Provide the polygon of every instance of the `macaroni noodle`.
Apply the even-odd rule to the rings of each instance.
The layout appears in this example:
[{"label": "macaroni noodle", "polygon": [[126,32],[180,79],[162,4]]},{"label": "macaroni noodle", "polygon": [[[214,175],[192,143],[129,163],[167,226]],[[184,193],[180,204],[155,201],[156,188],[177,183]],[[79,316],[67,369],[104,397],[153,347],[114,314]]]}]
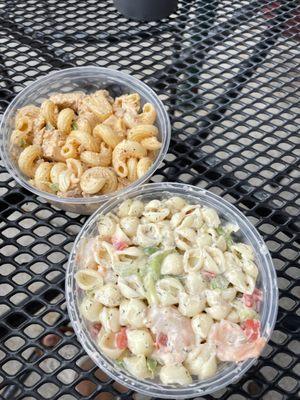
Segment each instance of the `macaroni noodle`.
[{"label": "macaroni noodle", "polygon": [[42,156],[42,150],[39,146],[33,145],[29,145],[31,146],[26,147],[21,153],[18,160],[18,164],[21,171],[22,172],[27,176],[31,178],[33,178],[38,165],[37,163],[38,159]]}]

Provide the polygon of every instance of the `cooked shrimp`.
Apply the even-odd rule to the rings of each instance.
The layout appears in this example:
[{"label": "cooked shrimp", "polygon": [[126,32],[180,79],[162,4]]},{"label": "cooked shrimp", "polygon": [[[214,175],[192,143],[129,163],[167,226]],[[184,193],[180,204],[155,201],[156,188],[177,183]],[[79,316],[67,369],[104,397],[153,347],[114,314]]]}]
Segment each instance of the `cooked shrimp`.
[{"label": "cooked shrimp", "polygon": [[[152,306],[148,313],[148,326],[156,336],[157,340],[157,347],[159,347],[155,352],[154,357],[162,360],[166,363],[171,364],[179,363],[183,362],[186,357],[188,348],[193,345],[195,340],[190,318],[184,316],[174,307],[162,307]],[[164,337],[164,341],[160,339]]]},{"label": "cooked shrimp", "polygon": [[[257,358],[260,354],[266,342],[265,338],[260,337],[258,331],[255,340],[248,339],[244,331],[239,325],[223,319],[222,321],[213,325],[209,335],[208,341],[217,346],[217,357],[222,361],[230,361],[237,362],[245,360],[249,358]],[[258,328],[259,330],[259,323]]]}]

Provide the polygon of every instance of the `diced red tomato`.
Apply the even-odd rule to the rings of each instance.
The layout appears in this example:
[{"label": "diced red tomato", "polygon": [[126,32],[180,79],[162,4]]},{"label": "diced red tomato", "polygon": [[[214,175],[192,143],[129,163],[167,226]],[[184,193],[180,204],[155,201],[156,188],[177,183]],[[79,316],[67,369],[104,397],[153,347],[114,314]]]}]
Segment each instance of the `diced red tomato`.
[{"label": "diced red tomato", "polygon": [[222,320],[214,324],[211,329],[209,334],[208,341],[216,346],[217,356],[221,361],[231,361],[236,362],[243,361],[250,358],[257,358],[261,352],[266,343],[266,340],[260,336],[259,331],[260,325],[259,321],[249,319],[241,326],[226,320]]},{"label": "diced red tomato", "polygon": [[159,348],[167,346],[168,340],[168,336],[162,333],[159,333],[156,337],[156,347]]},{"label": "diced red tomato", "polygon": [[203,270],[201,272],[204,276],[205,277],[209,279],[213,279],[216,275],[216,273],[211,272]]},{"label": "diced red tomato", "polygon": [[120,331],[116,334],[116,347],[119,349],[126,349],[128,344],[127,338],[126,329],[125,327],[122,327]]},{"label": "diced red tomato", "polygon": [[125,242],[119,240],[115,238],[112,238],[112,244],[115,249],[119,251],[123,250],[128,247],[128,244]]},{"label": "diced red tomato", "polygon": [[253,342],[257,340],[260,336],[260,321],[253,319],[249,319],[245,321],[244,321],[242,325],[241,326],[242,329],[249,342]]},{"label": "diced red tomato", "polygon": [[93,337],[96,337],[101,329],[101,325],[102,327],[101,323],[95,323],[91,326],[90,331],[90,332]]},{"label": "diced red tomato", "polygon": [[243,294],[243,301],[246,306],[247,307],[252,308],[254,307],[257,311],[259,307],[259,304],[262,300],[263,296],[262,291],[256,288],[255,288],[252,294],[251,295],[247,294]]}]

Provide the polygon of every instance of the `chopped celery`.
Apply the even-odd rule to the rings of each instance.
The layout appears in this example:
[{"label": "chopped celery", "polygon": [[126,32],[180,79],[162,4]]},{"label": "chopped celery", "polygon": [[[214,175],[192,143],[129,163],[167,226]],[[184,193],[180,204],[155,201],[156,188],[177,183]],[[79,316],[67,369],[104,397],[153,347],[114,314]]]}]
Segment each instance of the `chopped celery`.
[{"label": "chopped celery", "polygon": [[155,247],[148,247],[144,248],[144,253],[149,256],[153,254],[159,250],[159,248]]},{"label": "chopped celery", "polygon": [[50,183],[49,185],[50,189],[54,192],[56,192],[60,189],[59,188],[58,184]]},{"label": "chopped celery", "polygon": [[157,292],[155,286],[156,281],[153,275],[149,272],[148,272],[144,278],[143,283],[145,288],[147,300],[150,305],[157,304],[158,302]]},{"label": "chopped celery", "polygon": [[230,234],[226,234],[225,236],[225,240],[228,248],[232,246],[233,244],[233,242],[232,238]]},{"label": "chopped celery", "polygon": [[239,231],[240,229],[237,225],[233,224],[229,224],[231,223],[227,224],[224,228],[225,232],[228,234],[235,233]]},{"label": "chopped celery", "polygon": [[156,304],[158,303],[158,299],[156,290],[155,286],[156,282],[160,277],[161,266],[163,259],[170,253],[170,249],[166,251],[160,252],[160,253],[152,256],[149,261],[149,264],[147,265],[146,274],[143,280],[143,282],[146,292],[146,296],[149,303],[150,304]]},{"label": "chopped celery", "polygon": [[247,308],[242,308],[238,310],[239,317],[241,321],[242,322],[248,319],[259,319],[259,316],[255,310]]},{"label": "chopped celery", "polygon": [[229,282],[225,277],[221,275],[217,275],[216,277],[212,279],[210,283],[211,289],[226,289],[228,287],[229,283]]},{"label": "chopped celery", "polygon": [[153,377],[156,373],[158,362],[155,360],[151,358],[147,358],[146,363],[147,367],[150,372]]},{"label": "chopped celery", "polygon": [[223,226],[218,226],[220,227],[215,228],[215,232],[216,231],[218,235],[223,235],[225,233],[223,228],[221,227]]},{"label": "chopped celery", "polygon": [[115,362],[120,368],[124,368],[124,361],[121,359],[116,359]]},{"label": "chopped celery", "polygon": [[169,251],[163,251],[165,252],[160,252],[160,253],[156,255],[151,257],[150,262],[149,260],[148,270],[153,276],[155,280],[158,280],[160,276],[161,265],[164,258],[171,252]]},{"label": "chopped celery", "polygon": [[231,236],[231,232],[227,232],[222,226],[218,226],[220,227],[215,228],[215,232],[216,231],[218,235],[222,236],[223,235],[226,242],[228,248],[233,245],[233,241]]},{"label": "chopped celery", "polygon": [[71,130],[77,130],[78,128],[78,126],[76,122],[74,121],[72,124],[71,128],[73,129]]}]

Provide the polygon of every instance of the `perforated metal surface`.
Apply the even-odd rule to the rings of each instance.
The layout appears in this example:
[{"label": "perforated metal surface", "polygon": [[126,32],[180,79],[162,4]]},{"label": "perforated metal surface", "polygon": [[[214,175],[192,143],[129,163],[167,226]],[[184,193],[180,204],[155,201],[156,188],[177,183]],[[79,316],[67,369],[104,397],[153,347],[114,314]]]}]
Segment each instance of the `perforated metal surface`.
[{"label": "perforated metal surface", "polygon": [[[299,222],[296,218],[299,211],[299,80],[299,32],[300,10],[298,1],[180,0],[178,12],[162,22],[145,24],[129,21],[117,14],[111,1],[86,0],[81,2],[74,0],[24,0],[0,1],[0,105],[2,113],[18,91],[38,77],[55,69],[83,65],[107,66],[129,72],[151,85],[168,107],[172,123],[173,132],[169,153],[153,181],[178,181],[197,185],[210,190],[233,203],[247,215],[263,236],[272,254],[277,271],[280,290],[280,305],[277,325],[271,340],[259,361],[240,381],[206,399],[236,399],[255,398],[270,400],[293,399],[297,397],[300,367],[296,357],[299,352],[299,270],[296,265],[299,249]],[[71,329],[67,328],[69,322],[64,301],[64,273],[69,250],[85,218],[57,210],[16,185],[2,166],[0,180],[0,229],[0,249],[2,256],[0,291],[0,397],[4,399],[57,399],[61,400],[86,399],[104,400],[115,399],[134,399],[136,395],[116,384],[87,360]]]}]

